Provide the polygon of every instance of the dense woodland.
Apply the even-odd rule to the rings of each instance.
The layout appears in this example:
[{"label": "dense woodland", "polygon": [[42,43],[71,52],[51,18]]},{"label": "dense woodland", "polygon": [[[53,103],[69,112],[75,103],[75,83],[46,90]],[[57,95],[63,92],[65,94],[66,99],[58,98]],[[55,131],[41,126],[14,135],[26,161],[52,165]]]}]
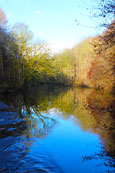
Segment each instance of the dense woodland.
[{"label": "dense woodland", "polygon": [[[4,157],[3,165],[0,169],[2,171],[8,171],[15,172],[14,170],[23,172],[41,167],[43,172],[49,170],[53,164],[63,168],[63,165],[58,161],[68,163],[71,168],[78,158],[78,156],[81,155],[83,170],[84,168],[83,162],[94,160],[96,160],[96,165],[93,170],[97,169],[96,167],[103,168],[107,167],[108,171],[115,168],[115,143],[114,139],[115,133],[115,119],[114,115],[115,101],[114,97],[115,81],[115,21],[114,17],[115,11],[115,2],[112,0],[96,0],[99,4],[93,14],[99,22],[100,27],[105,27],[105,30],[99,35],[85,39],[76,45],[71,49],[66,49],[58,53],[52,54],[47,44],[40,40],[36,40],[32,32],[26,24],[22,23],[16,23],[13,27],[8,26],[7,18],[3,10],[0,7],[0,104],[3,102],[9,106],[6,108],[0,109],[0,135],[2,144],[0,148]],[[53,147],[54,151],[47,148],[50,144],[51,141],[51,148]],[[49,140],[42,141],[48,136],[49,136]],[[65,151],[58,155],[57,151]],[[43,161],[45,163],[45,167],[41,165]],[[78,164],[75,170],[79,171]],[[66,121],[67,119],[67,129],[70,129],[66,131]],[[87,167],[94,164],[90,162]],[[54,173],[58,169],[52,169]],[[68,160],[72,158],[72,163]],[[47,168],[46,162],[48,162],[48,170]],[[63,156],[67,158],[69,158],[64,160]],[[92,136],[95,132],[96,136]],[[11,157],[10,162],[9,161],[9,156]],[[75,155],[77,156],[74,162]],[[63,170],[57,172],[64,172]],[[71,155],[67,153],[73,153]],[[84,131],[85,133],[80,133]]]},{"label": "dense woodland", "polygon": [[66,86],[71,85],[75,87],[80,86],[90,87],[100,89],[104,92],[113,92],[115,83],[114,84],[115,72],[115,61],[114,63],[115,51],[114,53],[115,47],[114,43],[115,41],[115,20],[111,21],[113,22],[107,26],[105,31],[100,35],[84,40],[72,49],[68,49],[56,54],[52,56],[49,49],[47,44],[39,40],[35,40],[32,33],[29,29],[27,25],[20,23],[16,23],[10,30],[7,26],[7,20],[4,12],[0,8],[0,87],[2,91],[16,89],[16,90],[34,86],[42,84],[59,85],[64,85]]}]

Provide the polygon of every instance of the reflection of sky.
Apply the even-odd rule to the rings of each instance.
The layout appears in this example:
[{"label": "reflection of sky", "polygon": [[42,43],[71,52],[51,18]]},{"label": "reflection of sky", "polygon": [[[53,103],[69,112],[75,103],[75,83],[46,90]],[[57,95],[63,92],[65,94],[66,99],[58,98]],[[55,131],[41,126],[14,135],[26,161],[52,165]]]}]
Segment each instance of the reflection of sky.
[{"label": "reflection of sky", "polygon": [[[104,165],[104,161],[100,159],[96,160],[92,160],[84,162],[83,161],[83,157],[86,156],[90,156],[95,153],[100,153],[101,151],[101,146],[98,135],[97,135],[87,132],[82,131],[81,127],[74,124],[73,118],[71,118],[64,120],[61,116],[60,118],[61,113],[60,113],[59,117],[57,113],[57,116],[54,108],[51,111],[51,117],[55,116],[59,118],[56,118],[58,122],[56,126],[54,126],[48,134],[46,138],[42,139],[38,140],[40,139],[35,138],[35,141],[32,146],[30,150],[31,154],[39,155],[39,148],[43,153],[40,155],[45,154],[47,155],[49,164],[50,164],[50,160],[54,165],[58,165],[59,169],[65,172],[93,172],[99,172],[103,173],[103,172],[107,171],[105,166]],[[50,116],[50,113],[47,114]]]},{"label": "reflection of sky", "polygon": [[[94,172],[103,173],[107,172],[107,169],[112,170],[112,168],[105,167],[104,163],[108,157],[102,159],[98,158],[99,159],[93,159],[83,162],[83,157],[95,155],[95,153],[101,153],[102,149],[98,135],[84,131],[82,131],[79,121],[75,117],[71,116],[66,119],[63,118],[63,113],[57,109],[52,108],[47,112],[41,112],[41,117],[43,118],[40,122],[40,117],[36,115],[35,116],[33,111],[30,117],[26,118],[25,124],[21,123],[19,127],[15,120],[15,128],[13,130],[11,125],[6,128],[6,137],[0,139],[1,145],[0,149],[2,149],[0,155],[0,169],[7,168],[6,170],[13,172],[17,171],[18,172],[30,171],[31,172],[47,172],[47,170],[50,172],[59,172],[57,173],[64,172],[71,173],[77,172],[82,173],[86,172],[87,173]],[[17,129],[17,131],[14,130]],[[15,119],[15,115],[14,118]]]}]

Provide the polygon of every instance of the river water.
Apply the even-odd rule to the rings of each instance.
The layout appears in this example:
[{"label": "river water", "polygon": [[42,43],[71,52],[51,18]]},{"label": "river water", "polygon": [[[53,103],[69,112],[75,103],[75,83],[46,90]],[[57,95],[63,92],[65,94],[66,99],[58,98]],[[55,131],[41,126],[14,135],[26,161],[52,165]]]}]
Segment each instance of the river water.
[{"label": "river water", "polygon": [[17,172],[18,173],[28,172],[32,173],[36,172],[45,173],[62,173],[60,172],[69,173],[96,173],[115,172],[115,118],[113,113],[114,104],[114,100],[113,96],[99,91],[88,89],[73,89],[61,88],[39,87],[40,88],[35,88],[22,94],[12,94],[0,96],[0,100],[9,105],[9,108],[0,110],[0,172],[11,173]]}]

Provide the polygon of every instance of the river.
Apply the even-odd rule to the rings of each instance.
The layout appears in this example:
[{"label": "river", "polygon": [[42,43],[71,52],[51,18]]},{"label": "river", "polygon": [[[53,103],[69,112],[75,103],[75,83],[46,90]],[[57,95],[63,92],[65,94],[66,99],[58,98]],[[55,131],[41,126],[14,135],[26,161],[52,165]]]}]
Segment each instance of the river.
[{"label": "river", "polygon": [[62,173],[60,172],[69,173],[98,173],[115,172],[115,118],[113,112],[114,106],[114,99],[112,95],[91,89],[72,89],[53,87],[41,87],[32,89],[24,93],[1,95],[0,100],[9,106],[9,108],[3,109],[0,110],[0,172],[11,173],[21,173],[25,172],[30,173],[38,172],[43,173]]}]

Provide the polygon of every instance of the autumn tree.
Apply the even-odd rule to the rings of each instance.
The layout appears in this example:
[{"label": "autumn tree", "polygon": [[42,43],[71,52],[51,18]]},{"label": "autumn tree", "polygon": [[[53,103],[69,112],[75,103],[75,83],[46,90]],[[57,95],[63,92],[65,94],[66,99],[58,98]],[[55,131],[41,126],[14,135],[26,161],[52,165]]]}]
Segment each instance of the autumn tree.
[{"label": "autumn tree", "polygon": [[0,10],[0,79],[2,83],[6,82],[11,83],[13,79],[13,75],[12,77],[13,71],[13,67],[12,60],[15,56],[17,54],[16,49],[16,45],[14,39],[11,35],[10,32],[8,32],[6,24],[7,24],[6,16],[5,15],[1,8]]},{"label": "autumn tree", "polygon": [[0,29],[4,29],[6,27],[7,21],[6,16],[2,9],[0,7]]}]

